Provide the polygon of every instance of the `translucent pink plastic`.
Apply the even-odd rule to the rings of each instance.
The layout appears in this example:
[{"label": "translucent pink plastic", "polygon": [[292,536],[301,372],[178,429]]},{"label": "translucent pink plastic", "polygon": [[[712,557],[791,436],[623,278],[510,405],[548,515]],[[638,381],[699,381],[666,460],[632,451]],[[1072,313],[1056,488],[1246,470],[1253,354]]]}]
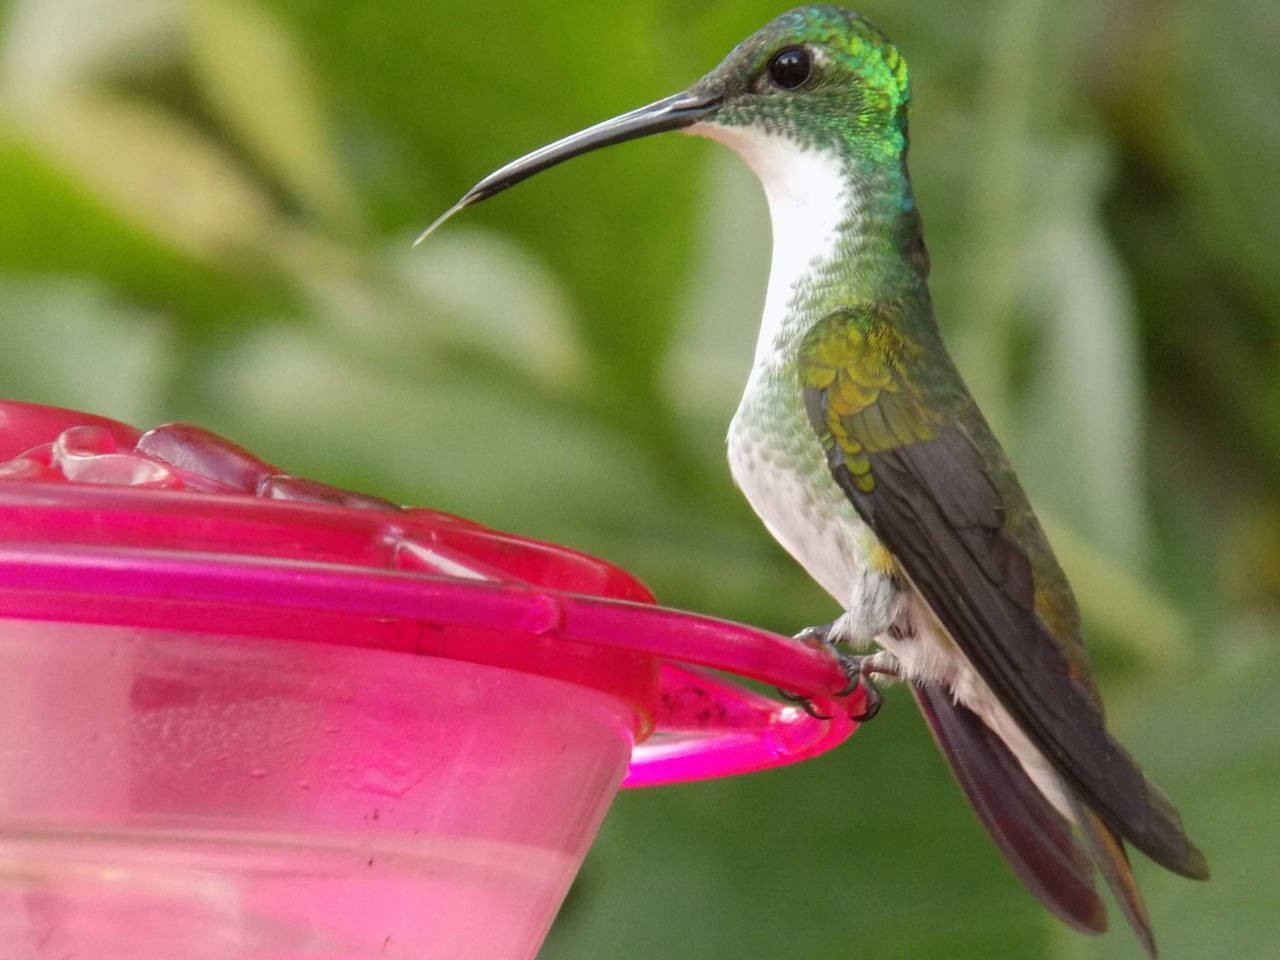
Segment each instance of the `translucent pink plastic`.
[{"label": "translucent pink plastic", "polygon": [[[618,786],[662,783],[736,773],[803,759],[838,744],[852,732],[862,699],[836,696],[844,676],[827,656],[771,634],[661,607],[634,577],[603,561],[431,511],[411,510],[285,474],[226,441],[193,427],[171,424],[145,433],[81,413],[0,401],[0,939],[6,958],[89,957],[101,960],[216,958],[516,958],[534,955]],[[812,694],[827,722],[739,685],[725,672]]]}]

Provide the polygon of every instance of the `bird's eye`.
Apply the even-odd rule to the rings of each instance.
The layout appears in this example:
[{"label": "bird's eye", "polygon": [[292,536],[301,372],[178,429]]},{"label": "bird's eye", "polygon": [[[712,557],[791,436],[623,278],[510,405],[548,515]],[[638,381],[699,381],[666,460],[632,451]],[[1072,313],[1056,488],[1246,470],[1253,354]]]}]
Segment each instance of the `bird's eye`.
[{"label": "bird's eye", "polygon": [[804,47],[795,46],[785,48],[774,55],[767,66],[770,79],[777,87],[787,90],[795,89],[806,83],[812,72],[812,59],[809,53]]}]

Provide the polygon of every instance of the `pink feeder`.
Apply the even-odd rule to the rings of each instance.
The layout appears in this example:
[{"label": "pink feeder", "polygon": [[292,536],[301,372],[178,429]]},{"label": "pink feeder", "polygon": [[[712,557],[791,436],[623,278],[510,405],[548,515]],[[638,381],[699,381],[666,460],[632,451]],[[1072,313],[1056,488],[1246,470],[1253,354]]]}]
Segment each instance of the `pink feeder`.
[{"label": "pink feeder", "polygon": [[[639,580],[601,560],[432,511],[409,509],[287,475],[194,426],[166,425],[146,433],[87,414],[0,400],[0,942],[13,960],[75,956],[97,960],[498,959],[534,956],[617,788],[723,776],[801,760],[836,746],[854,730],[862,693],[839,698],[844,675],[823,653],[744,626],[659,607]],[[706,667],[813,694],[825,722],[739,685]]]}]

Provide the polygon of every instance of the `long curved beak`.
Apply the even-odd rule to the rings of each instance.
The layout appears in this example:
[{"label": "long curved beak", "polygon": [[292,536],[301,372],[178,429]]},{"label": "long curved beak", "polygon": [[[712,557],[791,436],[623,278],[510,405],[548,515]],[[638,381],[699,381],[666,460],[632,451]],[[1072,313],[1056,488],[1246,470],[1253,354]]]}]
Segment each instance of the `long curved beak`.
[{"label": "long curved beak", "polygon": [[527,178],[571,158],[600,148],[657,133],[690,126],[714,111],[720,102],[719,97],[707,94],[682,92],[601,122],[534,151],[506,165],[483,179],[417,237],[413,246],[418,245],[438,227],[461,209],[499,193]]}]

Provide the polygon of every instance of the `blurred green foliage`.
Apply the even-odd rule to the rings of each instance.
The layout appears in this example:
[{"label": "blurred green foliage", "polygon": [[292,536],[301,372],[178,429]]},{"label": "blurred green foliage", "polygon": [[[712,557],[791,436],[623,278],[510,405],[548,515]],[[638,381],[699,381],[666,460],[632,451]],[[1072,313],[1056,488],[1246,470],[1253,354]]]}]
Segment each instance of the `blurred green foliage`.
[{"label": "blurred green foliage", "polygon": [[[289,470],[591,550],[639,572],[666,602],[788,631],[832,617],[833,606],[774,545],[731,487],[722,436],[750,359],[768,262],[768,225],[758,186],[722,148],[670,135],[583,158],[452,222],[420,250],[409,239],[483,173],[542,142],[683,87],[780,8],[763,2],[425,4],[408,0],[8,0],[0,30],[0,391],[9,396],[93,410],[145,425],[186,418],[233,437]],[[1280,513],[1280,9],[1270,0],[904,2],[866,7],[912,62],[916,98],[912,165],[935,265],[935,300],[958,359],[1017,462],[1081,595],[1116,728],[1178,803],[1216,872],[1204,887],[1138,865],[1166,958],[1280,956],[1278,862]],[[1025,895],[985,841],[900,690],[879,719],[834,756],[769,774],[621,797],[543,953],[546,958],[803,956],[1042,958],[1137,957],[1127,931],[1092,941],[1061,929]]]}]

